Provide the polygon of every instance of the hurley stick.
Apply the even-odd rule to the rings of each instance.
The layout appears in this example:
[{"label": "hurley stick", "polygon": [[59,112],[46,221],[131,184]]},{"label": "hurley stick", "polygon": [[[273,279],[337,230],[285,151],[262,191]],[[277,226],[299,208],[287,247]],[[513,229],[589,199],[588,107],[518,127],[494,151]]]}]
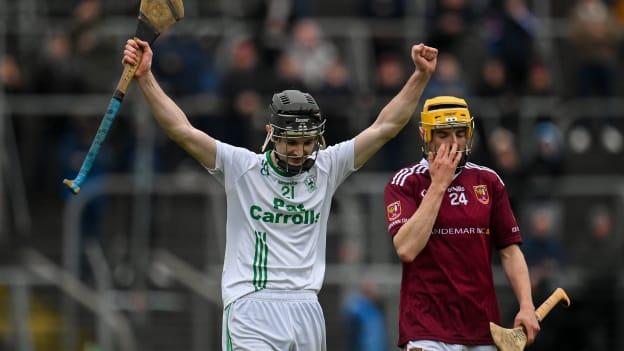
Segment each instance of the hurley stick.
[{"label": "hurley stick", "polygon": [[[133,78],[138,65],[124,64],[124,69],[116,89],[111,99],[105,114],[87,154],[75,179],[72,180],[64,179],[63,183],[71,190],[73,194],[78,194],[80,189],[93,165],[101,145],[105,139],[115,118],[125,96],[130,83]],[[140,39],[149,43],[153,43],[160,34],[184,16],[184,10],[182,0],[141,0],[135,39]],[[138,58],[137,62],[141,61],[142,51],[137,51]]]},{"label": "hurley stick", "polygon": [[[490,327],[491,335],[499,351],[523,351],[526,345],[527,337],[523,327],[518,327],[511,329],[501,327],[494,323],[490,322]],[[562,288],[557,288],[545,302],[537,308],[536,313],[537,320],[541,322],[557,303],[563,300],[566,306],[570,306],[570,299]]]}]

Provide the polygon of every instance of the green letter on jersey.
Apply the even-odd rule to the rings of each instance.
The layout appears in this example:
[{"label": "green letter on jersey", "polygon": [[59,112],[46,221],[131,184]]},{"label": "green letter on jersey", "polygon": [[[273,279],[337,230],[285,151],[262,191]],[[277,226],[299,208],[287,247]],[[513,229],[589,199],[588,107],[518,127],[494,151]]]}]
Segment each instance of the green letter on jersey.
[{"label": "green letter on jersey", "polygon": [[249,210],[250,217],[255,220],[267,223],[304,225],[313,224],[319,221],[320,214],[312,210],[308,210],[301,204],[290,204],[279,198],[275,198],[273,204],[273,209],[269,210],[264,210],[260,205],[252,205]]}]

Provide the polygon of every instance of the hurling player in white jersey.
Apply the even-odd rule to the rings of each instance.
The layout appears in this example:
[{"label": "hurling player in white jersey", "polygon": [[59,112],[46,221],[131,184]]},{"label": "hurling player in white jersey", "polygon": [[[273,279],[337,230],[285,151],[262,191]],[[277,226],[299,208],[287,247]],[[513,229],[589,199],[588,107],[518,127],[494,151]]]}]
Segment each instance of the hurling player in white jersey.
[{"label": "hurling player in white jersey", "polygon": [[[436,66],[437,50],[422,44],[411,46],[411,56],[415,69],[399,93],[382,109],[374,123],[352,139],[326,148],[324,139],[325,119],[312,96],[297,90],[287,90],[273,95],[266,140],[260,154],[219,141],[192,126],[184,113],[162,90],[150,70],[153,54],[148,44],[139,40],[128,40],[124,52],[123,63],[138,64],[135,78],[155,118],[169,137],[196,159],[225,186],[227,201],[226,249],[222,280],[222,291],[224,307],[223,326],[223,350],[298,350],[317,351],[326,349],[324,316],[316,296],[321,287],[324,276],[327,221],[334,192],[348,175],[359,168],[406,125],[414,113],[423,90]],[[138,50],[144,51],[139,62],[137,54]]]}]

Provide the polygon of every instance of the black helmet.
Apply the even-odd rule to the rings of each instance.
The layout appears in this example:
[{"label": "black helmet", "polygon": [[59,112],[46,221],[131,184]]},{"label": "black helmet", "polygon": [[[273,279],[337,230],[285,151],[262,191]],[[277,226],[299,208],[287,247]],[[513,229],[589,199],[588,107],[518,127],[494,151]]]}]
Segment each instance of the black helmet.
[{"label": "black helmet", "polygon": [[274,94],[270,105],[271,113],[269,122],[274,129],[274,136],[281,137],[302,137],[323,135],[325,126],[325,120],[322,116],[318,105],[315,100],[310,94],[302,92],[298,90],[286,90],[282,92]]},{"label": "black helmet", "polygon": [[270,106],[271,114],[269,120],[271,127],[271,133],[268,135],[262,148],[263,153],[270,141],[274,143],[276,138],[292,138],[313,137],[317,138],[315,149],[312,155],[309,155],[301,167],[290,166],[285,160],[290,156],[277,153],[280,157],[278,157],[278,166],[284,170],[288,175],[296,175],[311,168],[315,161],[317,151],[325,147],[323,135],[325,130],[325,119],[322,115],[319,107],[315,100],[310,94],[302,92],[298,90],[287,90],[274,94]]}]

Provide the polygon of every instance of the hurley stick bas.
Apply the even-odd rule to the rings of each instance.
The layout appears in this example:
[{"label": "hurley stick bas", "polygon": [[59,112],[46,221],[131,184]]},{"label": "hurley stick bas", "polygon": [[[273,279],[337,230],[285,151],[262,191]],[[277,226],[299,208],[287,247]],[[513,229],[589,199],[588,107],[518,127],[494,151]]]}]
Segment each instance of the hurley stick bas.
[{"label": "hurley stick bas", "polygon": [[[64,179],[63,183],[71,190],[73,194],[78,194],[80,189],[93,165],[100,148],[108,133],[120,107],[127,91],[129,85],[132,80],[138,65],[124,64],[124,69],[116,89],[111,99],[105,114],[101,122],[97,132],[76,178],[72,180]],[[135,39],[140,39],[147,42],[151,45],[161,33],[183,17],[184,11],[182,0],[141,0]],[[141,61],[142,51],[137,52],[138,58],[137,62]]]},{"label": "hurley stick bas", "polygon": [[[490,322],[490,327],[491,335],[499,351],[523,351],[527,342],[527,337],[523,327],[518,327],[511,329],[504,328]],[[557,288],[550,296],[549,298],[538,307],[535,313],[538,321],[541,322],[546,316],[560,301],[564,301],[566,307],[570,305],[570,300],[565,291],[561,288]]]}]

